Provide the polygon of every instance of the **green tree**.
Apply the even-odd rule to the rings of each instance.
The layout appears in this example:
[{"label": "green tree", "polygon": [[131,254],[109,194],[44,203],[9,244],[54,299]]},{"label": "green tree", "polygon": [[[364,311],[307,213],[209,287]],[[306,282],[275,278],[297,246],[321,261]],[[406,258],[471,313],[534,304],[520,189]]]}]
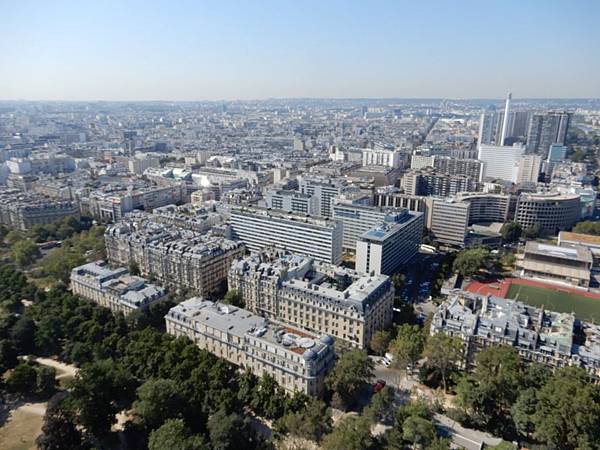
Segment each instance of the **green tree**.
[{"label": "green tree", "polygon": [[275,423],[275,427],[278,433],[284,436],[288,434],[298,437],[308,439],[317,442],[319,442],[323,436],[331,431],[332,423],[331,414],[326,404],[320,400],[312,398],[308,400],[303,408],[297,411],[288,412]]},{"label": "green tree", "polygon": [[363,387],[370,381],[373,376],[374,363],[368,356],[366,352],[356,349],[343,353],[337,361],[333,369],[326,378],[326,384],[338,397],[341,403],[341,407],[347,408],[353,405],[356,398]]},{"label": "green tree", "polygon": [[594,448],[600,440],[600,393],[598,387],[589,383],[586,372],[579,368],[570,367],[558,370],[537,393],[537,407],[532,419],[535,429],[534,436],[552,448],[557,448],[568,450]]},{"label": "green tree", "polygon": [[79,371],[72,382],[71,390],[73,403],[79,414],[79,422],[90,432],[98,438],[103,438],[109,433],[111,425],[117,420],[115,416],[122,406],[121,402],[125,402],[131,396],[132,382],[130,375],[121,366],[110,360],[104,360],[84,365]]},{"label": "green tree", "polygon": [[490,261],[490,252],[487,248],[481,247],[464,250],[458,253],[453,263],[453,271],[465,277],[471,277],[477,274],[481,269],[485,268]]},{"label": "green tree", "polygon": [[56,388],[56,370],[52,367],[51,367],[41,365],[36,367],[36,392],[37,394],[45,397],[53,394]]},{"label": "green tree", "polygon": [[244,417],[237,413],[227,414],[224,410],[219,410],[209,418],[207,428],[213,450],[231,450],[246,449],[250,450],[258,448],[261,442],[262,442],[253,430],[250,425],[249,419]]},{"label": "green tree", "polygon": [[140,275],[140,271],[139,264],[134,260],[130,260],[128,266],[128,270],[131,275],[138,276]]},{"label": "green tree", "polygon": [[26,239],[26,238],[25,234],[21,231],[15,230],[10,230],[5,236],[4,240],[7,244],[11,246],[18,242],[19,241]]},{"label": "green tree", "polygon": [[394,273],[391,277],[392,282],[394,286],[396,293],[399,293],[400,289],[401,291],[404,286],[406,281],[406,278],[404,274],[398,273]]},{"label": "green tree", "polygon": [[444,438],[436,436],[428,445],[426,449],[427,450],[451,450],[451,440],[448,438]]},{"label": "green tree", "polygon": [[40,253],[38,248],[36,244],[30,240],[26,239],[15,242],[11,247],[11,255],[12,259],[19,267],[23,268],[28,266],[33,263]]},{"label": "green tree", "polygon": [[390,331],[384,330],[377,330],[373,335],[369,344],[370,347],[373,352],[378,355],[383,355],[387,350],[392,337]]},{"label": "green tree", "polygon": [[527,438],[534,432],[534,425],[532,421],[532,418],[535,413],[537,406],[536,390],[532,387],[521,392],[514,403],[511,407],[511,416],[515,426],[516,430],[522,437]]},{"label": "green tree", "polygon": [[27,362],[21,362],[11,372],[6,381],[7,390],[10,392],[22,394],[31,394],[35,392],[37,376],[36,368],[31,364]]},{"label": "green tree", "polygon": [[73,413],[66,405],[66,399],[69,395],[63,392],[55,395],[49,401],[44,417],[42,428],[42,433],[36,440],[38,450],[80,450],[89,448],[89,445],[85,442],[81,433],[77,427],[75,417]]},{"label": "green tree", "polygon": [[333,428],[332,432],[325,436],[322,442],[322,446],[323,450],[368,450],[375,448],[375,440],[371,434],[369,421],[366,418],[353,416],[346,416]]},{"label": "green tree", "polygon": [[427,366],[440,376],[444,391],[447,391],[447,384],[448,376],[452,371],[456,370],[458,365],[463,360],[463,345],[461,340],[456,337],[451,337],[443,333],[438,333],[429,337],[424,351],[424,355],[427,359]]},{"label": "green tree", "polygon": [[391,423],[394,419],[395,415],[394,402],[395,396],[394,389],[389,386],[385,386],[381,391],[372,396],[370,403],[364,410],[363,415],[373,423],[380,422],[386,424]]},{"label": "green tree", "polygon": [[600,235],[600,222],[587,221],[583,221],[576,224],[573,228],[573,232],[578,233],[593,235]]},{"label": "green tree", "polygon": [[423,353],[425,342],[424,336],[420,328],[416,325],[405,325],[407,324],[397,327],[397,331],[396,338],[390,343],[389,350],[393,357],[393,362],[395,366],[402,368],[409,366],[413,367],[418,361]]},{"label": "green tree", "polygon": [[208,450],[211,448],[200,435],[193,435],[182,419],[169,419],[159,428],[150,433],[148,448],[150,450]]},{"label": "green tree", "polygon": [[223,299],[223,302],[228,304],[242,308],[244,308],[245,304],[243,299],[239,292],[235,290],[229,290],[225,295]]},{"label": "green tree", "polygon": [[504,346],[484,348],[476,357],[476,369],[472,375],[461,379],[457,387],[457,402],[471,417],[473,421],[495,432],[501,433],[510,427],[510,409],[516,400],[523,384],[523,375],[520,357],[514,347]]},{"label": "green tree", "polygon": [[259,414],[270,419],[280,417],[284,411],[286,398],[284,389],[277,383],[273,377],[267,374],[264,374],[255,388],[252,396],[251,405],[254,410]]},{"label": "green tree", "polygon": [[35,345],[34,338],[36,330],[35,322],[31,318],[24,315],[19,318],[11,330],[11,337],[17,351],[21,354],[29,354],[35,352]]},{"label": "green tree", "polygon": [[185,405],[185,401],[180,386],[175,380],[169,379],[151,379],[142,384],[137,390],[137,395],[138,399],[134,402],[133,407],[137,415],[139,415],[150,429],[155,429],[161,426],[166,420],[171,419],[182,418]]},{"label": "green tree", "polygon": [[523,236],[527,239],[536,239],[542,235],[542,231],[543,231],[541,226],[539,223],[535,223],[534,225],[530,227],[523,230]]},{"label": "green tree", "polygon": [[504,224],[500,231],[502,238],[503,242],[509,243],[516,242],[521,237],[522,229],[521,225],[518,222],[512,221]]},{"label": "green tree", "polygon": [[0,339],[0,376],[7,370],[12,368],[16,366],[18,362],[17,356],[17,352],[12,341],[9,339]]},{"label": "green tree", "polygon": [[427,446],[435,440],[436,434],[435,427],[431,421],[418,416],[410,416],[405,421],[402,427],[404,440],[408,441],[414,445],[422,448]]}]

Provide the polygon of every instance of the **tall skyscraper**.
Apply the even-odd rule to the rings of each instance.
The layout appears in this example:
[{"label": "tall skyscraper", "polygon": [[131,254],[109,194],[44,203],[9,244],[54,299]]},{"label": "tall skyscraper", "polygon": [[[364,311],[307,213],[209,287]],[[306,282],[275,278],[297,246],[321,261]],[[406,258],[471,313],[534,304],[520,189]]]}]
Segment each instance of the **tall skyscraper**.
[{"label": "tall skyscraper", "polygon": [[524,139],[527,134],[530,116],[530,111],[512,111],[511,106],[512,94],[508,93],[503,111],[496,111],[492,105],[481,115],[479,131],[479,145],[485,144],[488,145],[511,145],[517,140]]},{"label": "tall skyscraper", "polygon": [[544,160],[547,157],[551,144],[565,144],[571,113],[565,112],[548,112],[535,114],[532,118],[530,124],[527,137],[527,152],[541,155]]},{"label": "tall skyscraper", "polygon": [[500,143],[500,145],[505,145],[505,141],[508,133],[508,124],[510,116],[510,102],[512,98],[512,94],[508,93],[505,104],[505,107],[502,128]]}]

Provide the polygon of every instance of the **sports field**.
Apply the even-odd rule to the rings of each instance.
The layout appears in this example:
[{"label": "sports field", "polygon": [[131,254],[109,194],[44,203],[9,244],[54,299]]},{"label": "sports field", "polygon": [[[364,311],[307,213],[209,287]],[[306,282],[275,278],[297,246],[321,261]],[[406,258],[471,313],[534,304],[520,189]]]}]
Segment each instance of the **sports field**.
[{"label": "sports field", "polygon": [[586,321],[592,321],[595,323],[600,323],[600,299],[589,298],[575,293],[534,286],[511,284],[505,297],[517,300],[530,305],[538,307],[544,306],[546,309],[559,312],[574,312],[577,318]]}]

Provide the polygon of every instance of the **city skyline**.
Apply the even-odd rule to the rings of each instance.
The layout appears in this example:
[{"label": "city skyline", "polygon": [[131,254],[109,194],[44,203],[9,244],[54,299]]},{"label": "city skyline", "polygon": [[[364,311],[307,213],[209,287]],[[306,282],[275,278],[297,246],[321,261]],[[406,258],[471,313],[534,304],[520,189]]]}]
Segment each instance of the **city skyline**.
[{"label": "city skyline", "polygon": [[93,4],[24,2],[5,4],[0,22],[6,37],[0,45],[0,65],[8,69],[0,73],[0,100],[163,101],[239,100],[278,98],[404,98],[501,99],[509,90],[517,98],[600,98],[600,86],[594,75],[600,71],[600,56],[593,45],[600,40],[600,31],[593,25],[600,12],[600,4],[583,0],[568,5],[558,2],[499,2],[482,7],[473,1],[455,3],[437,2],[425,6],[402,2],[381,2],[365,5],[356,2],[235,4],[226,2],[218,4],[183,2],[173,5],[161,1]]}]

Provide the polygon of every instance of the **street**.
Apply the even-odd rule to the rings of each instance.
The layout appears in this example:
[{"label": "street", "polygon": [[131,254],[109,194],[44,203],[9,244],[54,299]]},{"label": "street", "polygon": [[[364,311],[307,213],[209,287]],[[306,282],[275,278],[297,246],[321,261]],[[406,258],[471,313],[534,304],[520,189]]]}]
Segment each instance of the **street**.
[{"label": "street", "polygon": [[[423,397],[433,402],[442,400],[442,396],[438,393],[420,384],[415,378],[406,376],[405,372],[398,369],[387,368],[381,364],[376,363],[374,374],[374,380],[381,379],[386,381],[386,385],[395,389],[397,404],[400,405],[407,402],[412,398]],[[453,443],[460,448],[464,448],[468,450],[480,450],[483,444],[490,446],[498,445],[502,440],[487,433],[471,429],[465,428],[455,421],[442,414],[436,413],[433,417],[437,423],[438,429],[445,435],[451,438]]]}]

